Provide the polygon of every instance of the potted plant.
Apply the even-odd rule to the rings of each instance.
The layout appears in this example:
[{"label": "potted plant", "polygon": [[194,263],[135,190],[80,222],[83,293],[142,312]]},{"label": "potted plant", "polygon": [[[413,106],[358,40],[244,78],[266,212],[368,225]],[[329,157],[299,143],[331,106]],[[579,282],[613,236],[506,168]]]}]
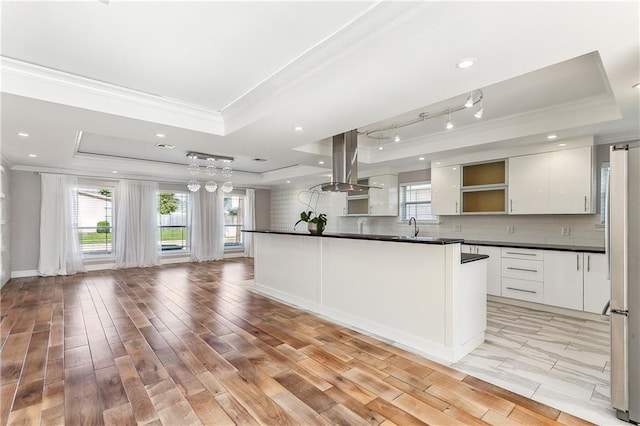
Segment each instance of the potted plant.
[{"label": "potted plant", "polygon": [[315,234],[320,235],[324,230],[326,226],[327,220],[326,214],[322,213],[318,215],[311,210],[309,211],[302,211],[300,215],[300,220],[298,220],[294,226],[294,229],[300,222],[304,222],[308,223],[308,229],[311,234]]}]

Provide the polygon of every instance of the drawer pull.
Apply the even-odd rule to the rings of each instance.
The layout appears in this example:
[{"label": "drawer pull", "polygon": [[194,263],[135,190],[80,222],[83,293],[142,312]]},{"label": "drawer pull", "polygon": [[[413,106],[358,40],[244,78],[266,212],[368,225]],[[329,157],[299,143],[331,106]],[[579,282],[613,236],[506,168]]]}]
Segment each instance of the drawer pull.
[{"label": "drawer pull", "polygon": [[539,271],[532,269],[521,268],[511,267],[507,267],[507,269],[512,270],[522,271],[531,272],[537,273]]},{"label": "drawer pull", "polygon": [[536,291],[523,289],[516,288],[510,287],[506,287],[507,289],[517,291],[529,293],[534,294],[538,293]]},{"label": "drawer pull", "polygon": [[538,255],[535,253],[529,253],[515,252],[511,252],[507,251],[506,253],[508,254],[517,255],[536,256]]}]

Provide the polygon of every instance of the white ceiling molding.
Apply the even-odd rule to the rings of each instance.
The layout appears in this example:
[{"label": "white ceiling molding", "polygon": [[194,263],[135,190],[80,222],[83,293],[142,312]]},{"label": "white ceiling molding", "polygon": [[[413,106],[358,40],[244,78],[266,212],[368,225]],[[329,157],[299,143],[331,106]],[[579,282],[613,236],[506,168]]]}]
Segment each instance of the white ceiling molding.
[{"label": "white ceiling molding", "polygon": [[2,76],[2,92],[90,110],[183,128],[218,135],[225,135],[225,128],[223,118],[220,112],[187,103],[137,91],[79,76],[31,64],[2,56],[0,60]]}]

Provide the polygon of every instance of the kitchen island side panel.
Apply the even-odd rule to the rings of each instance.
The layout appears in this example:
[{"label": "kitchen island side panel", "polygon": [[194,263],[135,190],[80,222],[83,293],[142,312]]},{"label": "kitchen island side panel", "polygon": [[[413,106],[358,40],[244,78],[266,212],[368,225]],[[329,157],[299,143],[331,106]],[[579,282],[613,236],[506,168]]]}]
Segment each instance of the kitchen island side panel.
[{"label": "kitchen island side panel", "polygon": [[257,289],[273,296],[309,309],[320,305],[321,279],[321,252],[322,238],[301,237],[284,235],[254,234],[255,253],[254,264]]},{"label": "kitchen island side panel", "polygon": [[323,243],[322,264],[323,285],[322,298],[323,307],[341,315],[375,326],[377,330],[384,328],[392,339],[401,335],[411,336],[440,345],[445,344],[445,327],[444,320],[446,313],[445,288],[445,245],[400,244],[392,242],[339,239],[325,239]]}]

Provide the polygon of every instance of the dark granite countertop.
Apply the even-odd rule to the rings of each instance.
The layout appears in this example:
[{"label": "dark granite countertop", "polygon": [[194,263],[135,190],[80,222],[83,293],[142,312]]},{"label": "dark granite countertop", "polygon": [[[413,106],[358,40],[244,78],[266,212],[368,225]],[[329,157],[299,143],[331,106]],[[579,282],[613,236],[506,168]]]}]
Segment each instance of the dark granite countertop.
[{"label": "dark granite countertop", "polygon": [[560,251],[585,252],[592,253],[605,253],[604,247],[583,246],[561,245],[538,243],[501,242],[489,241],[484,241],[464,240],[464,244],[484,246],[507,247],[529,249],[553,250]]},{"label": "dark granite countertop", "polygon": [[442,245],[460,243],[464,243],[463,239],[442,238],[432,237],[420,237],[386,235],[364,234],[338,233],[324,233],[321,235],[316,235],[308,233],[264,230],[242,230],[242,232],[275,234],[282,235],[305,236],[315,237],[334,238],[369,240],[407,243],[430,244]]},{"label": "dark granite countertop", "polygon": [[463,264],[489,258],[489,256],[488,255],[474,254],[465,253],[461,253],[461,263]]}]

